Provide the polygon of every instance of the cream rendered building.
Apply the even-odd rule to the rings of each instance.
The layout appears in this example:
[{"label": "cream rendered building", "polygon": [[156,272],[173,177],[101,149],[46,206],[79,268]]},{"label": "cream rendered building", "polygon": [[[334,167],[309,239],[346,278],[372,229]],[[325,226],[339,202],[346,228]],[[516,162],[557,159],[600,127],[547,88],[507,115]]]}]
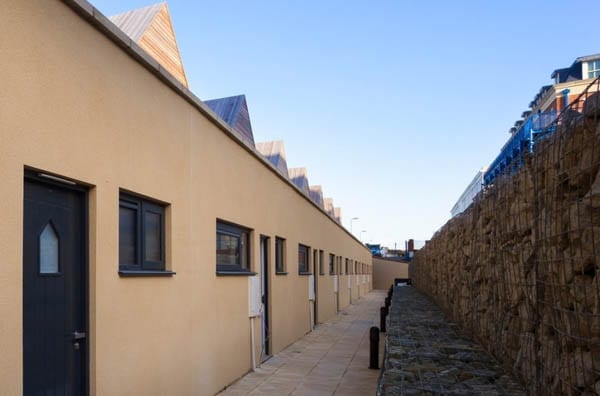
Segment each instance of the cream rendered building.
[{"label": "cream rendered building", "polygon": [[270,354],[277,353],[371,288],[369,251],[275,168],[133,40],[84,0],[6,0],[1,17],[0,174],[3,184],[0,190],[0,255],[4,261],[0,279],[0,395],[14,395],[53,391],[57,394],[123,395],[214,394],[243,375]]}]

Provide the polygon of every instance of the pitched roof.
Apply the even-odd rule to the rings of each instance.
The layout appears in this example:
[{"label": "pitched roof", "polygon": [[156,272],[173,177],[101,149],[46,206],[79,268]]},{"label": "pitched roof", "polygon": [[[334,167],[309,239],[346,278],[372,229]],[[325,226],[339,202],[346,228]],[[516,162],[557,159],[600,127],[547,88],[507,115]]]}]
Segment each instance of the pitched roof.
[{"label": "pitched roof", "polygon": [[313,186],[309,186],[310,196],[310,197],[316,204],[322,208],[324,208],[324,202],[323,198],[322,187],[319,185],[315,185]]},{"label": "pitched roof", "polygon": [[254,147],[255,146],[252,128],[246,99],[245,95],[239,95],[223,98],[215,99],[204,101],[204,103],[208,106],[224,121],[240,134],[242,139],[247,142],[250,146]]},{"label": "pitched roof", "polygon": [[289,178],[285,149],[284,142],[281,140],[277,141],[262,142],[256,143],[256,149],[283,174],[287,178]]},{"label": "pitched roof", "polygon": [[133,41],[137,42],[141,39],[143,35],[148,29],[155,18],[166,4],[164,2],[128,11],[115,15],[109,17],[109,19],[131,38]]},{"label": "pitched roof", "polygon": [[307,176],[307,172],[306,168],[302,167],[300,168],[292,168],[288,169],[289,178],[294,184],[308,195],[309,195],[309,184]]},{"label": "pitched roof", "polygon": [[341,207],[334,207],[334,216],[333,216],[336,221],[340,224],[341,224]]},{"label": "pitched roof", "polygon": [[158,62],[163,67],[187,88],[188,84],[173,27],[167,4],[163,2],[145,7],[125,12],[109,17],[110,20]]},{"label": "pitched roof", "polygon": [[331,198],[324,198],[324,208],[327,213],[331,216],[333,217],[334,216],[334,212],[333,199]]}]

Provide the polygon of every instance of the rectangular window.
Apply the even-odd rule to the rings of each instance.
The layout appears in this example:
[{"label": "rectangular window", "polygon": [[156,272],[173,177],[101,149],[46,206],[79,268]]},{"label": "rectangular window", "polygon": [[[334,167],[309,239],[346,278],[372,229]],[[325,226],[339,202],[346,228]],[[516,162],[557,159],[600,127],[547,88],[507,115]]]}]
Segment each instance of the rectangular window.
[{"label": "rectangular window", "polygon": [[285,268],[285,239],[276,236],[275,243],[275,255],[276,273],[285,274],[286,269]]},{"label": "rectangular window", "polygon": [[309,269],[309,265],[308,261],[309,261],[310,248],[307,246],[300,244],[298,246],[298,270],[300,274],[306,274],[310,272]]},{"label": "rectangular window", "polygon": [[324,265],[325,265],[324,260],[324,254],[323,250],[319,250],[319,271],[320,275],[324,275],[325,274]]},{"label": "rectangular window", "polygon": [[588,78],[595,78],[599,76],[600,76],[600,60],[595,60],[597,61],[592,61],[588,62]]},{"label": "rectangular window", "polygon": [[250,230],[246,228],[229,223],[217,221],[216,236],[216,255],[217,259],[216,268],[217,272],[250,272],[250,251],[249,240]]},{"label": "rectangular window", "polygon": [[330,275],[334,275],[335,273],[335,255],[331,254],[329,256],[329,273]]},{"label": "rectangular window", "polygon": [[345,274],[348,274],[349,268],[349,260],[347,257],[345,260]]},{"label": "rectangular window", "polygon": [[128,194],[120,193],[119,204],[119,271],[165,271],[165,206],[151,201]]}]

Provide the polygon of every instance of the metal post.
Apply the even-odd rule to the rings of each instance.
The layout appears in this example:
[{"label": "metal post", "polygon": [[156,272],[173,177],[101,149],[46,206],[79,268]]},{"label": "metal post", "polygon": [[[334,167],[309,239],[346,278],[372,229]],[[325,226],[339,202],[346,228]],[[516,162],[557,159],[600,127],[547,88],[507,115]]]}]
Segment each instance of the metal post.
[{"label": "metal post", "polygon": [[380,332],[377,327],[374,326],[370,328],[370,337],[369,335],[370,343],[370,356],[369,369],[379,369],[379,348]]},{"label": "metal post", "polygon": [[381,332],[386,332],[386,318],[388,311],[386,307],[381,307],[380,310],[380,326]]}]

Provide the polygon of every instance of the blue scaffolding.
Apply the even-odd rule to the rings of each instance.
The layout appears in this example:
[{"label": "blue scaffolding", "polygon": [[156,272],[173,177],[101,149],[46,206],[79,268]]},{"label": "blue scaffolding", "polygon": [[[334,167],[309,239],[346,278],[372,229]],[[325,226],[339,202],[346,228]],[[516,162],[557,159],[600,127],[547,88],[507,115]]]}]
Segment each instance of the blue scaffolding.
[{"label": "blue scaffolding", "polygon": [[553,132],[555,128],[554,121],[557,116],[555,109],[544,113],[539,112],[531,115],[523,122],[518,122],[516,130],[501,150],[500,154],[496,158],[489,167],[484,176],[484,185],[486,186],[492,183],[497,176],[503,173],[512,173],[519,169],[523,163],[524,154],[533,152],[535,141],[546,134]]}]

